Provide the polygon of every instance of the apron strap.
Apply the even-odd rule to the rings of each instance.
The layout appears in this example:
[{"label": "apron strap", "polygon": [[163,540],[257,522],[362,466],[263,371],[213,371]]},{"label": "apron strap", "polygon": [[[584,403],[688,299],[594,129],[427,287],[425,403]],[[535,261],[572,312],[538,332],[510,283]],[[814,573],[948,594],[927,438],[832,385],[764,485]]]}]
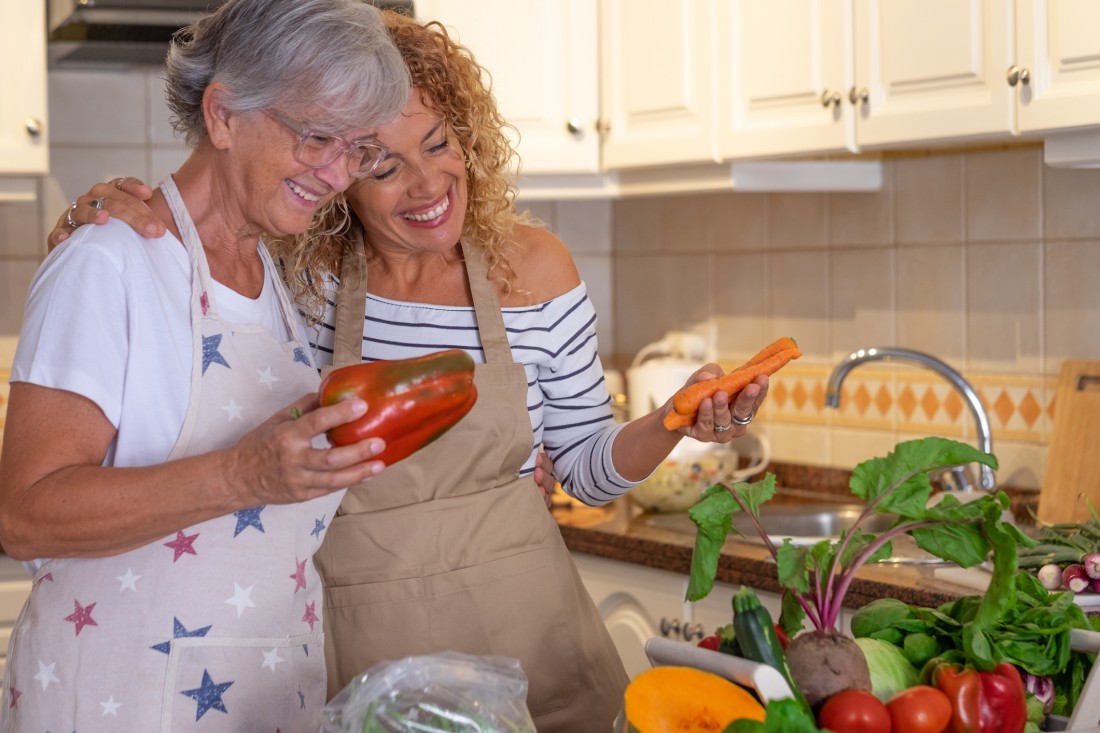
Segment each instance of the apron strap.
[{"label": "apron strap", "polygon": [[365,245],[362,232],[357,230],[354,235],[354,244],[352,253],[344,257],[340,275],[341,289],[337,296],[337,307],[333,366],[323,368],[323,376],[333,369],[362,363],[362,357],[367,287],[367,272],[365,256]]},{"label": "apron strap", "polygon": [[513,357],[508,341],[501,308],[495,287],[488,277],[488,266],[483,253],[462,241],[461,245],[471,291],[478,328],[487,363],[513,363]]}]

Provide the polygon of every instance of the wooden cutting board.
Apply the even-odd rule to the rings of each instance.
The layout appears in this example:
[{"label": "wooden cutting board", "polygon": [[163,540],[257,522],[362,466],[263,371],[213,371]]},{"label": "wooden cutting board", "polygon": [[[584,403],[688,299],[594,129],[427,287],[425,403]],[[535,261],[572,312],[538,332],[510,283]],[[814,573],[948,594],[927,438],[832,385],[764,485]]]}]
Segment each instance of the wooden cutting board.
[{"label": "wooden cutting board", "polygon": [[1086,521],[1090,515],[1086,499],[1100,512],[1100,361],[1067,360],[1063,363],[1054,408],[1054,423],[1048,450],[1044,477],[1039,498],[1038,518],[1047,523]]}]

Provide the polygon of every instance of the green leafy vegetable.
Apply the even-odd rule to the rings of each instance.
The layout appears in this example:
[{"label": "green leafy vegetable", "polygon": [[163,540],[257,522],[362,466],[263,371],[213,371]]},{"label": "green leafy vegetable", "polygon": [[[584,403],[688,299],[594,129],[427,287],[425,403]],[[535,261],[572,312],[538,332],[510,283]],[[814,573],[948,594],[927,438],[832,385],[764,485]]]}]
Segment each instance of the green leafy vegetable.
[{"label": "green leafy vegetable", "polygon": [[769,701],[765,709],[765,721],[761,722],[748,719],[736,720],[726,727],[723,733],[822,733],[811,715],[796,701],[790,698]]},{"label": "green leafy vegetable", "polygon": [[872,686],[871,692],[885,704],[896,693],[918,684],[920,670],[910,662],[898,647],[888,642],[866,637],[855,640],[863,653],[869,668]]}]

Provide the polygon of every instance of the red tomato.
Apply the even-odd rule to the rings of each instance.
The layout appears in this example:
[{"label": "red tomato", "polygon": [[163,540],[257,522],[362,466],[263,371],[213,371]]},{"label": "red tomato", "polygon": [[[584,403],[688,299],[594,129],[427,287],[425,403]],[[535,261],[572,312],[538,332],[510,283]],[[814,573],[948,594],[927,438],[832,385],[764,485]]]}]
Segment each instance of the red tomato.
[{"label": "red tomato", "polygon": [[891,733],[891,718],[886,706],[869,691],[857,689],[848,689],[835,694],[828,698],[820,710],[818,717],[818,726],[834,733]]},{"label": "red tomato", "polygon": [[700,640],[697,645],[699,647],[716,651],[720,651],[720,642],[721,640],[719,635],[711,635]]},{"label": "red tomato", "polygon": [[938,689],[927,685],[919,685],[898,692],[886,703],[893,725],[893,733],[940,733],[946,729],[951,719],[952,713],[951,702],[945,693]]}]

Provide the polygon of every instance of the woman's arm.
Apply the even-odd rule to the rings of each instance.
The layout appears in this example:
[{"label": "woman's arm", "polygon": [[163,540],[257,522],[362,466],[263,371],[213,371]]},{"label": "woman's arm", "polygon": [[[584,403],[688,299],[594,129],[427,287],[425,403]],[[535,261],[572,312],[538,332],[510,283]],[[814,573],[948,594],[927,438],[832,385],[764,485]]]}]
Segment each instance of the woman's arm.
[{"label": "woman's arm", "polygon": [[[113,178],[111,182],[94,184],[87,193],[80,196],[59,216],[54,228],[47,236],[48,251],[52,251],[56,246],[68,238],[76,228],[69,223],[70,218],[77,226],[84,224],[105,224],[110,216],[124,221],[137,231],[148,237],[161,237],[167,230],[165,224],[159,220],[145,204],[153,195],[152,189],[139,179],[133,177]],[[98,199],[103,199],[103,208],[94,208],[91,203]]]},{"label": "woman's arm", "polygon": [[116,430],[94,402],[75,393],[17,381],[11,385],[0,473],[0,541],[6,553],[17,559],[108,556],[139,547],[191,525],[248,507],[304,501],[365,481],[380,471],[383,464],[369,460],[384,447],[377,438],[341,448],[314,449],[313,437],[366,412],[362,401],[346,401],[330,407],[318,407],[316,394],[306,395],[267,420],[227,449],[146,467],[115,468],[101,466]]}]

